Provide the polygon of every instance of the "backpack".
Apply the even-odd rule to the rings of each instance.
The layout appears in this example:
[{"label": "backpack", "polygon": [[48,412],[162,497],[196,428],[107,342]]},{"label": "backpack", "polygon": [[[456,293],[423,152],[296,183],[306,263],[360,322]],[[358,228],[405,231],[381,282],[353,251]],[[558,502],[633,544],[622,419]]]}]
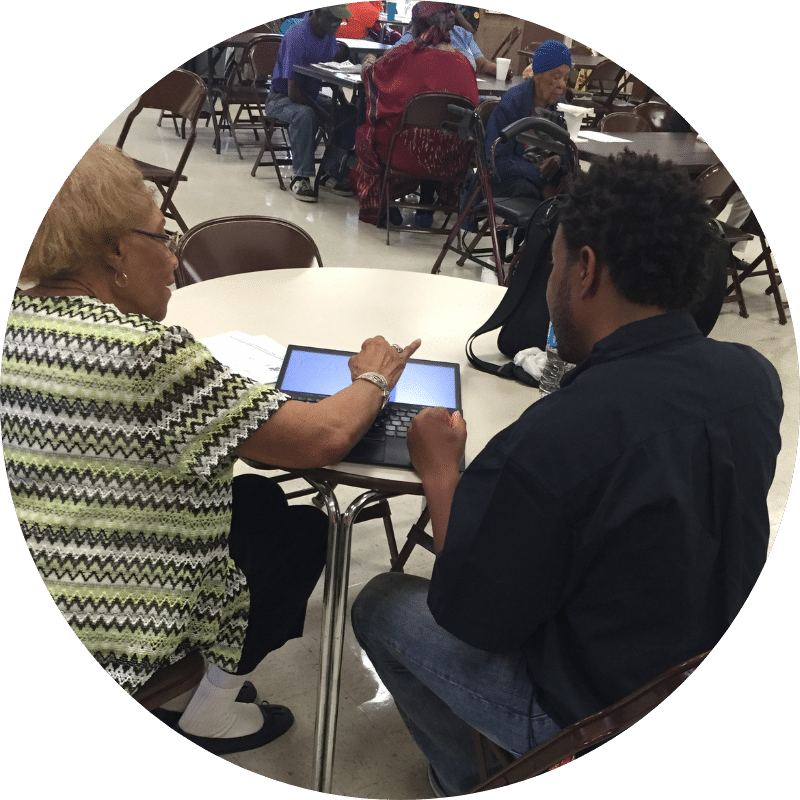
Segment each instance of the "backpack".
[{"label": "backpack", "polygon": [[[495,311],[485,323],[471,335],[466,344],[466,354],[472,366],[479,370],[536,387],[539,382],[512,361],[502,366],[481,360],[473,353],[472,344],[478,336],[500,328],[497,343],[500,352],[512,359],[520,350],[535,347],[545,351],[550,319],[546,299],[546,288],[552,269],[552,244],[558,224],[559,197],[554,197],[540,203],[531,217],[523,245],[524,249],[502,300]],[[725,297],[727,281],[727,272],[732,256],[730,244],[726,241],[720,225],[713,219],[711,223],[715,235],[706,257],[709,279],[703,292],[689,310],[703,335],[708,335],[715,325]]]}]

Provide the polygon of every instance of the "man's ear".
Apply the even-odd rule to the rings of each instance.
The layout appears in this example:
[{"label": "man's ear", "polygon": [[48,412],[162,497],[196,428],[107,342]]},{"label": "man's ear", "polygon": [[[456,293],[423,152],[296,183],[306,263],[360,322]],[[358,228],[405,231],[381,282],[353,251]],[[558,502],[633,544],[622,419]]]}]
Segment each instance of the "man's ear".
[{"label": "man's ear", "polygon": [[590,246],[583,246],[580,251],[579,255],[580,267],[580,297],[583,299],[592,299],[596,294],[598,289],[600,276],[600,264],[595,252]]}]

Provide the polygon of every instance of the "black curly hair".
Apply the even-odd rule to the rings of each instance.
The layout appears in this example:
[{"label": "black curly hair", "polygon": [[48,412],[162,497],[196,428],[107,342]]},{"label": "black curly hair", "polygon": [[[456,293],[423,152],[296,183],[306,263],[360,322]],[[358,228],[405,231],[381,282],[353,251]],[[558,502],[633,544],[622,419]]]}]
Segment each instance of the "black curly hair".
[{"label": "black curly hair", "polygon": [[704,292],[711,276],[706,255],[713,238],[711,223],[712,214],[694,185],[684,173],[669,162],[662,162],[654,155],[637,155],[626,149],[621,155],[596,162],[589,169],[576,177],[560,210],[559,219],[568,250],[574,254],[584,246],[592,247],[600,263],[608,267],[613,286],[629,301],[670,310],[692,307]]}]

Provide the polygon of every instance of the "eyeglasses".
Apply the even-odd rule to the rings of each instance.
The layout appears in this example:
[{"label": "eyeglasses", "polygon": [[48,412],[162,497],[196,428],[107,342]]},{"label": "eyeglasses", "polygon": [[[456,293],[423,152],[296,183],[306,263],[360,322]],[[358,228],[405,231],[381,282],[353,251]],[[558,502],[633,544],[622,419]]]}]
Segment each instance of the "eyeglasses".
[{"label": "eyeglasses", "polygon": [[160,241],[164,244],[171,253],[176,254],[179,248],[180,243],[183,237],[183,233],[167,231],[163,234],[137,229],[132,229],[132,231]]}]

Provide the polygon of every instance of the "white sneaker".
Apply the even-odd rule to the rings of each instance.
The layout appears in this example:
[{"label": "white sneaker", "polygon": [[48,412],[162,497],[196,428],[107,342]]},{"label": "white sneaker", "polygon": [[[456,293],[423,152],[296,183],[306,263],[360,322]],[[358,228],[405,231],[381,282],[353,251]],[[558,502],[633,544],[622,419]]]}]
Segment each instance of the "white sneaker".
[{"label": "white sneaker", "polygon": [[293,177],[290,183],[290,192],[300,201],[313,203],[317,202],[317,196],[314,192],[313,188],[308,177]]}]

